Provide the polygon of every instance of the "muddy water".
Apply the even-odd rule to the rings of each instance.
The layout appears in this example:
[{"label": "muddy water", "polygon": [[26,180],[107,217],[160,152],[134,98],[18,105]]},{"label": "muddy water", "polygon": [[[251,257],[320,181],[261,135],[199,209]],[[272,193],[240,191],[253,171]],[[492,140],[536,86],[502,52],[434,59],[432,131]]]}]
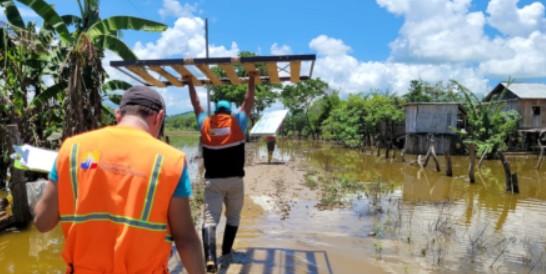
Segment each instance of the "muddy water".
[{"label": "muddy water", "polygon": [[[272,241],[294,243],[291,247],[305,246],[328,251],[331,268],[306,268],[307,272],[316,273],[448,273],[538,273],[546,272],[546,188],[546,165],[535,171],[536,156],[508,156],[512,171],[518,174],[520,194],[514,195],[505,193],[503,169],[499,161],[486,161],[481,169],[476,172],[476,184],[469,184],[467,175],[468,157],[453,157],[453,177],[444,176],[445,162],[440,158],[442,172],[434,172],[432,161],[425,170],[398,160],[387,160],[383,157],[326,145],[293,144],[279,153],[292,158],[298,150],[312,168],[339,176],[347,176],[363,182],[382,182],[385,190],[375,194],[377,204],[373,205],[372,193],[368,191],[347,194],[345,208],[316,211],[313,206],[317,203],[302,201],[291,205],[291,217],[281,221],[273,216],[266,218],[274,229],[264,235]],[[408,163],[416,156],[408,156]]]},{"label": "muddy water", "polygon": [[[513,171],[518,173],[520,194],[513,195],[505,193],[503,169],[498,161],[486,161],[476,175],[476,184],[469,184],[466,176],[468,159],[464,157],[453,157],[453,178],[443,176],[445,166],[441,158],[442,172],[438,173],[433,170],[433,162],[425,169],[395,160],[323,144],[315,145],[305,142],[279,142],[273,159],[281,164],[301,159],[310,162],[304,173],[312,169],[330,174],[343,175],[364,182],[383,182],[386,190],[376,194],[377,204],[373,205],[370,192],[346,193],[345,207],[322,210],[316,207],[317,201],[300,197],[287,197],[281,209],[271,197],[256,195],[247,198],[240,232],[235,245],[240,252],[224,273],[539,273],[546,272],[546,166],[534,171],[536,156],[508,156]],[[0,234],[0,273],[63,273],[64,265],[60,257],[63,241],[59,228],[43,235],[34,230]],[[192,177],[198,176],[202,170],[196,157],[197,138],[171,138],[173,144],[187,152]],[[253,151],[258,159],[266,159],[265,145]],[[414,160],[414,156],[407,156],[408,161]]]}]

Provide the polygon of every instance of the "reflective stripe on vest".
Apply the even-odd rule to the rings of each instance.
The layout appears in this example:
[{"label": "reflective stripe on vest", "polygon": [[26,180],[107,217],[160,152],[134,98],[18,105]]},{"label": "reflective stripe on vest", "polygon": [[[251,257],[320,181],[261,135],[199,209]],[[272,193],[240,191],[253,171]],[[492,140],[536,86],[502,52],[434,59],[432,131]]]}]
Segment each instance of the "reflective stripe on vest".
[{"label": "reflective stripe on vest", "polygon": [[119,216],[115,215],[105,212],[97,212],[81,215],[64,215],[60,217],[61,222],[83,223],[87,222],[98,221],[109,221],[117,224],[126,225],[132,227],[149,230],[156,231],[166,231],[167,227],[167,223],[157,223],[149,222],[124,216]]},{"label": "reflective stripe on vest", "polygon": [[244,139],[243,141],[236,142],[221,146],[215,146],[207,145],[203,144],[203,147],[205,147],[209,149],[215,150],[226,149],[224,148],[234,147],[241,144],[245,143]]},{"label": "reflective stripe on vest", "polygon": [[76,209],[77,202],[78,184],[78,153],[78,148],[79,148],[78,144],[73,144],[70,154],[70,168],[71,182],[74,200],[74,208]]},{"label": "reflective stripe on vest", "polygon": [[161,167],[163,163],[163,156],[158,154],[155,159],[153,169],[150,178],[146,195],[145,205],[142,213],[141,220],[146,221],[148,220],[150,211],[153,204],[158,180],[160,173]]},{"label": "reflective stripe on vest", "polygon": [[[82,223],[92,221],[109,221],[118,224],[126,225],[137,228],[159,231],[164,231],[168,228],[166,223],[158,223],[148,222],[153,204],[159,177],[163,161],[163,156],[159,154],[156,156],[149,181],[144,205],[140,219],[130,218],[132,217],[114,215],[106,212],[96,212],[80,215],[62,215],[60,219],[61,222],[65,222]],[[70,159],[71,178],[74,196],[74,203],[76,203],[77,195],[77,161],[73,160],[77,157],[78,145],[74,144],[72,147]]]}]

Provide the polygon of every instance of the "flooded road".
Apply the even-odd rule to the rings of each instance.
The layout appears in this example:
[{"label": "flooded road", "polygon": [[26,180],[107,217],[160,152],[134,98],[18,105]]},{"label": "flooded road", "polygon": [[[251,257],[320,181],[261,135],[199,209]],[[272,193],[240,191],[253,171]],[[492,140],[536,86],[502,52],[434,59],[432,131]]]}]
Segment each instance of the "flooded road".
[{"label": "flooded road", "polygon": [[[520,194],[513,195],[505,193],[504,174],[500,161],[485,161],[481,169],[477,169],[475,184],[468,184],[468,157],[453,157],[453,177],[444,176],[445,166],[441,158],[442,172],[435,172],[432,165],[424,169],[403,162],[356,151],[323,144],[279,141],[274,156],[273,165],[266,165],[267,155],[265,144],[255,143],[248,146],[252,157],[245,179],[247,197],[240,230],[235,246],[237,253],[230,265],[224,268],[223,273],[542,273],[546,271],[546,165],[535,171],[536,156],[508,156],[512,171],[518,174]],[[50,233],[41,234],[34,230],[0,235],[0,273],[62,273],[65,267],[59,255],[63,244],[61,232],[58,228]],[[197,155],[197,137],[171,137],[173,145],[179,147],[188,154],[191,176],[196,179],[202,170]],[[348,185],[356,182],[366,187],[340,193],[342,202],[329,207],[316,206],[328,202],[327,190],[321,183],[330,180]],[[407,161],[413,160],[415,156],[407,155]],[[319,182],[314,186],[312,178]]]}]

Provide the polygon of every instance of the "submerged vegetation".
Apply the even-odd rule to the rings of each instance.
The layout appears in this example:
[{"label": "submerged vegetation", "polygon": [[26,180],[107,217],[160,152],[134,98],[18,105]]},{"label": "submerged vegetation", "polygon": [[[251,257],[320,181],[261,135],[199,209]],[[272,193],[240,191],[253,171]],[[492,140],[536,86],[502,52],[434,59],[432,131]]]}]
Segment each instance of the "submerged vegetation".
[{"label": "submerged vegetation", "polygon": [[[368,249],[375,254],[375,259],[388,262],[398,259],[411,257],[424,263],[419,265],[406,265],[407,273],[426,270],[439,273],[454,271],[465,273],[543,273],[546,268],[546,254],[544,250],[543,233],[535,230],[538,224],[530,221],[531,216],[524,218],[518,216],[537,209],[528,209],[524,204],[514,213],[517,201],[528,198],[541,200],[545,197],[532,189],[542,186],[542,180],[529,178],[529,167],[534,164],[533,157],[512,156],[511,160],[515,162],[514,168],[522,172],[527,188],[522,197],[505,194],[502,181],[501,165],[498,161],[486,161],[485,166],[477,169],[478,181],[475,185],[468,184],[459,175],[465,172],[466,165],[460,165],[468,157],[456,157],[455,177],[449,177],[399,161],[395,162],[368,152],[360,152],[325,144],[320,148],[314,147],[308,158],[314,159],[306,172],[307,181],[313,180],[318,183],[315,187],[323,196],[317,207],[322,210],[349,211],[361,216],[365,235],[370,239]],[[533,224],[533,228],[522,229],[522,218]],[[538,184],[529,190],[530,184]]]}]

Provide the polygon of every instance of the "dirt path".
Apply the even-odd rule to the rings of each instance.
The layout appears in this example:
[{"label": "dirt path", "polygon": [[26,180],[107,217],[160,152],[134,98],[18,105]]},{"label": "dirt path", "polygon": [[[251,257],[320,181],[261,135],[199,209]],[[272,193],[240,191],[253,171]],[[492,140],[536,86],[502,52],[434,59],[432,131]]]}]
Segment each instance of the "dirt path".
[{"label": "dirt path", "polygon": [[[344,224],[336,223],[336,211],[320,211],[315,206],[320,200],[320,194],[305,185],[305,176],[308,166],[304,159],[298,158],[282,161],[274,158],[272,164],[267,164],[266,156],[256,152],[256,143],[249,143],[247,149],[247,165],[245,169],[245,205],[242,215],[242,221],[234,247],[237,253],[228,260],[220,259],[222,265],[219,273],[370,273],[385,273],[382,269],[373,265],[373,260],[363,258],[362,248],[372,246],[374,242],[365,237],[359,239],[338,232],[337,227]],[[223,217],[218,228],[217,240],[218,250],[221,250],[221,238],[225,221]],[[174,273],[180,273],[180,264],[173,263],[171,268]]]}]

